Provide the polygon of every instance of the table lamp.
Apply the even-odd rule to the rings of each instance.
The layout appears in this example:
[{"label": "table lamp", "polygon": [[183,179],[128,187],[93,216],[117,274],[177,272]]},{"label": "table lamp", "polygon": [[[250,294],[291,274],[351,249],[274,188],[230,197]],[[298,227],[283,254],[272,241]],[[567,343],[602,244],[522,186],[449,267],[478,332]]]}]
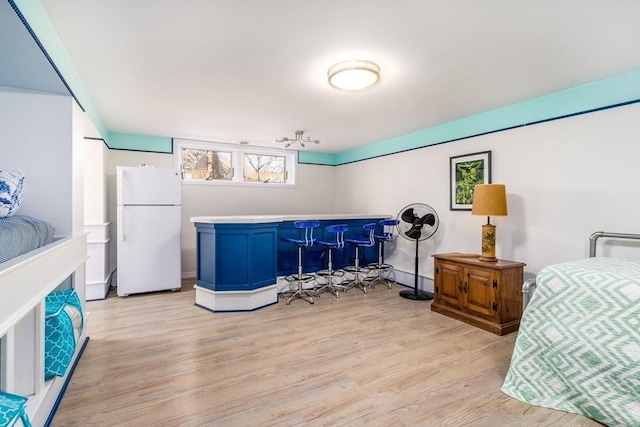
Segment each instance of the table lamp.
[{"label": "table lamp", "polygon": [[474,190],[472,210],[472,215],[482,215],[487,216],[487,223],[482,226],[482,254],[478,260],[489,262],[496,262],[495,251],[495,245],[496,227],[490,223],[490,216],[507,216],[506,188],[504,184],[481,184],[475,186]]}]

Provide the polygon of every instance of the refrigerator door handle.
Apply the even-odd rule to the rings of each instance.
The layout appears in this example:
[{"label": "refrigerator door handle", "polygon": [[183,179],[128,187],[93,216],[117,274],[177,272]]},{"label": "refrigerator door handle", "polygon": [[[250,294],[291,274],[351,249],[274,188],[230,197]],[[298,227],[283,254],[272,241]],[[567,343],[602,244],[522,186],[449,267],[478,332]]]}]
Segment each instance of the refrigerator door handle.
[{"label": "refrigerator door handle", "polygon": [[123,241],[125,240],[124,231],[124,206],[120,205],[118,205],[118,214],[117,233],[118,239],[119,241]]}]

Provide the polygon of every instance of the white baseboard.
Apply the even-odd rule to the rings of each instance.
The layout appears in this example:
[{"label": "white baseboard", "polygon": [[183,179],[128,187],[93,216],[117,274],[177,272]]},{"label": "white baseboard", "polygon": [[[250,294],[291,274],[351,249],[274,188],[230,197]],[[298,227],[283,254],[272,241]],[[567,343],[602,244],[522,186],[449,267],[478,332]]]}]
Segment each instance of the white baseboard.
[{"label": "white baseboard", "polygon": [[107,277],[102,281],[89,283],[88,281],[85,285],[85,299],[88,301],[97,300],[101,300],[106,298],[110,288],[113,275],[112,273],[109,273]]},{"label": "white baseboard", "polygon": [[195,279],[196,277],[196,271],[183,271],[181,274],[181,278],[184,279]]},{"label": "white baseboard", "polygon": [[[411,288],[415,287],[414,273],[409,273],[402,271],[398,270],[394,270],[396,277],[396,282],[403,285]],[[434,287],[433,280],[434,279],[422,276],[418,276],[418,289],[429,292],[434,292]]]},{"label": "white baseboard", "polygon": [[273,304],[277,303],[278,297],[277,286],[273,285],[264,287],[249,291],[213,291],[209,289],[195,285],[196,293],[196,305],[212,311],[249,311]]}]

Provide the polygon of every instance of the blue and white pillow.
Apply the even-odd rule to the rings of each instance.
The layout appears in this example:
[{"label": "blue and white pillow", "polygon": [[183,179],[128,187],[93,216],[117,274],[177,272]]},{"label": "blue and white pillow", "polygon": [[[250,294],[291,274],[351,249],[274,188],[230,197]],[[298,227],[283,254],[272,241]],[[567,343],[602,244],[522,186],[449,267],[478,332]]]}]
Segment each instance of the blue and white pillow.
[{"label": "blue and white pillow", "polygon": [[18,209],[22,200],[24,188],[24,176],[18,171],[12,170],[10,171],[0,171],[0,218],[11,217]]}]

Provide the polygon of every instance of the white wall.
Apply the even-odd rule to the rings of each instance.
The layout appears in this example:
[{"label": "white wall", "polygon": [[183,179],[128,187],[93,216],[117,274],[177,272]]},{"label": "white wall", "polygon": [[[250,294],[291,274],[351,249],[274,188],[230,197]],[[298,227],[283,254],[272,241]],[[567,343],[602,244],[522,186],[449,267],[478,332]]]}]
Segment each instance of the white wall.
[{"label": "white wall", "polygon": [[32,216],[49,222],[56,228],[56,235],[67,236],[82,232],[84,203],[83,184],[83,157],[82,144],[84,123],[81,110],[70,96],[56,95],[9,88],[0,88],[0,169],[5,170],[13,169],[21,171],[25,177],[25,188],[22,202],[18,214]]},{"label": "white wall", "polygon": [[[56,236],[75,236],[84,234],[84,119],[82,111],[71,96],[44,93],[12,88],[0,87],[0,170],[19,170],[25,177],[24,195],[17,214],[31,216],[51,223],[54,227]],[[85,300],[85,268],[84,263],[74,273],[72,282],[83,305]],[[67,287],[67,282],[63,282],[62,287]]]},{"label": "white wall", "polygon": [[86,139],[83,143],[85,155],[84,159],[85,167],[84,183],[85,189],[85,193],[84,220],[85,224],[102,224],[107,222],[107,181],[105,177],[107,153],[108,151],[103,141],[99,140]]},{"label": "white wall", "polygon": [[[417,202],[430,204],[439,214],[440,228],[434,237],[420,244],[420,276],[433,278],[432,254],[446,252],[478,253],[480,249],[480,231],[486,217],[473,216],[468,211],[449,211],[449,157],[486,150],[492,150],[492,182],[507,185],[509,216],[492,218],[492,223],[497,225],[497,257],[526,262],[529,276],[549,264],[588,256],[588,238],[593,231],[640,232],[640,105],[626,106],[487,135],[336,167],[298,165],[298,185],[294,188],[272,188],[183,184],[182,209],[182,277],[193,277],[196,263],[195,228],[188,218],[202,215],[335,213],[386,213],[394,216],[406,205]],[[115,205],[116,165],[135,166],[144,163],[160,167],[173,167],[173,155],[108,150],[109,221],[116,222]],[[413,275],[415,245],[398,237],[388,249],[387,259],[398,269]],[[602,240],[597,254],[640,258],[640,252],[633,246],[621,250]]]},{"label": "white wall", "polygon": [[[496,256],[527,263],[526,271],[532,275],[548,264],[588,257],[588,238],[593,231],[640,233],[640,104],[626,106],[520,128],[336,167],[335,204],[339,212],[387,212],[396,214],[406,205],[416,202],[429,204],[439,213],[440,227],[434,238],[421,243],[419,275],[433,278],[432,254],[447,252],[480,253],[481,225],[487,221],[485,217],[472,216],[470,212],[449,210],[449,157],[487,150],[492,150],[492,182],[507,184],[509,217],[493,217],[491,222],[497,226]],[[399,237],[388,255],[388,261],[401,271],[412,272],[414,267],[414,244]],[[599,255],[631,256],[640,260],[640,250],[628,247],[622,251],[606,243],[599,243]]]}]

